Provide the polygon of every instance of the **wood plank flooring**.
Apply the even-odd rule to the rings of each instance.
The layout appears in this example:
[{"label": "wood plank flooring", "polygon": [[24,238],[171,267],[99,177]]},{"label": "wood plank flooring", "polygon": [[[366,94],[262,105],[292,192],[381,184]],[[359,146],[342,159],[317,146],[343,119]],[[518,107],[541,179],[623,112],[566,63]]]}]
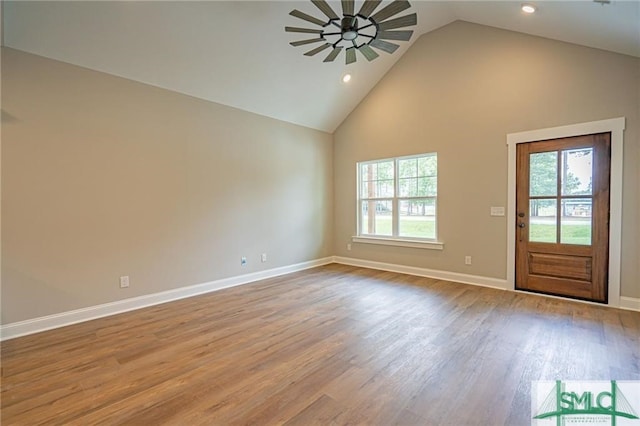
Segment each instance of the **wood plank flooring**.
[{"label": "wood plank flooring", "polygon": [[334,264],[298,273],[8,341],[2,343],[1,425],[69,424],[74,425],[128,424],[133,425],[273,425],[356,424],[379,425],[530,425],[530,389],[532,380],[579,379],[640,379],[640,313],[398,274]]}]

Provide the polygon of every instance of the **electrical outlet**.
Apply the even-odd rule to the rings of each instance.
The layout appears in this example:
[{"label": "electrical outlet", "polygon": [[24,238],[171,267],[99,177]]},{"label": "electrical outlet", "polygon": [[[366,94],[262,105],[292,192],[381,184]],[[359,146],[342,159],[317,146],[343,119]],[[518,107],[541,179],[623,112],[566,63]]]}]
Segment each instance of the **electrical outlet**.
[{"label": "electrical outlet", "polygon": [[129,276],[121,276],[120,279],[120,288],[128,288],[129,286]]},{"label": "electrical outlet", "polygon": [[245,256],[242,256],[241,259],[241,266],[246,266],[247,264],[247,260]]},{"label": "electrical outlet", "polygon": [[352,248],[351,243],[347,243],[346,247],[348,251],[351,251]]},{"label": "electrical outlet", "polygon": [[267,254],[265,253],[264,252],[261,256],[261,262],[263,263],[267,262]]},{"label": "electrical outlet", "polygon": [[472,257],[470,256],[465,256],[465,265],[471,265],[472,263]]}]

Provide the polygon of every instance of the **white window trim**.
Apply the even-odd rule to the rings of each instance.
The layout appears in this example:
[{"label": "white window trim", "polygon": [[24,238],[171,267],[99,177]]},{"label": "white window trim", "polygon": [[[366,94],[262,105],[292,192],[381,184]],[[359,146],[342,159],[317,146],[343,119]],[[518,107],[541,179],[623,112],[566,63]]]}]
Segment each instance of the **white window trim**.
[{"label": "white window trim", "polygon": [[610,119],[557,127],[507,134],[508,156],[507,240],[507,289],[515,290],[515,241],[516,163],[516,145],[522,143],[607,132],[611,132],[610,206],[609,241],[608,306],[620,307],[621,243],[622,229],[622,203],[623,149],[625,122],[624,117]]},{"label": "white window trim", "polygon": [[[435,239],[423,238],[415,238],[396,236],[386,236],[363,234],[352,236],[352,242],[359,243],[423,249],[438,250],[444,250],[444,242],[438,240],[438,196],[418,197],[393,197],[394,211],[398,211],[397,206],[399,199],[406,199],[413,198],[420,199],[431,198],[435,199],[436,217]],[[360,166],[368,164],[373,164],[385,161],[394,161],[394,194],[398,194],[398,183],[396,166],[398,161],[407,159],[420,158],[430,155],[437,156],[437,152],[426,153],[413,155],[394,157],[356,162],[356,169],[357,195],[356,222],[357,232],[360,233],[360,206],[359,204],[362,199],[360,197],[361,184],[360,177]],[[395,234],[397,232],[398,220],[394,218],[392,226]]]},{"label": "white window trim", "polygon": [[416,239],[416,240],[397,237],[362,236],[352,236],[352,242],[360,243],[392,246],[413,248],[437,250],[444,250],[444,243],[439,241],[423,239]]}]

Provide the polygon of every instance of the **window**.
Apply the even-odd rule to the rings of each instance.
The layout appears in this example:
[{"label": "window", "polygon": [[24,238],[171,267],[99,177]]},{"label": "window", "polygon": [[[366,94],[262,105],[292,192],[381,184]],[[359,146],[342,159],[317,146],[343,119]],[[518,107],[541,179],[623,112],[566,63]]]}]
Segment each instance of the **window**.
[{"label": "window", "polygon": [[420,155],[364,162],[358,163],[358,236],[403,240],[418,240],[437,241],[437,153],[429,153]]}]

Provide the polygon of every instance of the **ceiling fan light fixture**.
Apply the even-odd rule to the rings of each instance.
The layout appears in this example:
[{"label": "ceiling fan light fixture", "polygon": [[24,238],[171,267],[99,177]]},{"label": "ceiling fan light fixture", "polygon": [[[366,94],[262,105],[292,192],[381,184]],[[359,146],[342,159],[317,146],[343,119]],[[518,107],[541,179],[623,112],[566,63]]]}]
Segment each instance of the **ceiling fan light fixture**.
[{"label": "ceiling fan light fixture", "polygon": [[358,21],[356,17],[343,17],[341,24],[341,36],[343,40],[351,41],[356,39],[358,36]]},{"label": "ceiling fan light fixture", "polygon": [[342,33],[342,38],[345,40],[350,41],[354,40],[358,37],[358,33],[357,31],[349,30]]},{"label": "ceiling fan light fixture", "polygon": [[337,14],[325,0],[310,0],[329,20],[323,20],[307,14],[296,9],[289,13],[292,16],[316,25],[320,28],[306,28],[286,26],[284,31],[295,33],[306,33],[317,34],[317,38],[295,41],[289,43],[295,47],[307,44],[325,42],[320,46],[306,52],[304,56],[313,56],[329,47],[333,48],[322,62],[333,62],[344,49],[346,66],[357,61],[356,50],[370,62],[380,56],[372,48],[391,54],[400,46],[384,40],[408,41],[414,32],[409,30],[389,31],[404,27],[417,25],[417,17],[415,13],[393,18],[398,14],[411,7],[408,0],[394,0],[375,13],[382,0],[364,0],[359,13],[355,13],[355,0],[342,0],[342,14]]},{"label": "ceiling fan light fixture", "polygon": [[530,4],[524,4],[521,6],[521,10],[525,13],[528,14],[532,14],[536,12],[536,10],[537,10],[535,6]]}]

